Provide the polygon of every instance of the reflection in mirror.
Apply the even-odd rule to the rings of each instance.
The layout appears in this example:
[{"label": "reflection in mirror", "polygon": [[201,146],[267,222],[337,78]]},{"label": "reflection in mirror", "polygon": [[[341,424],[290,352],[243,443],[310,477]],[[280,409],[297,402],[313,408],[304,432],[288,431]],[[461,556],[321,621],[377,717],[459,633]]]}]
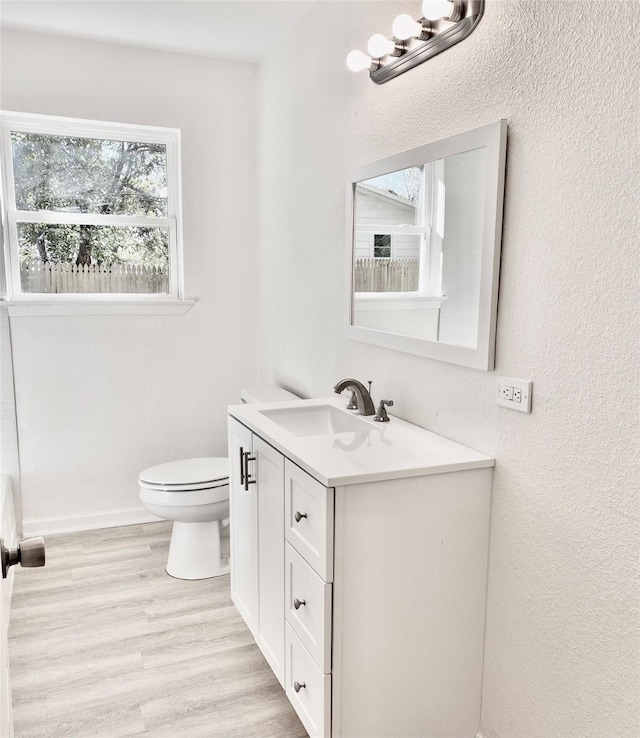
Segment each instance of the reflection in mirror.
[{"label": "reflection in mirror", "polygon": [[[495,310],[501,217],[506,122],[500,122],[363,167],[351,179],[353,200],[350,323],[352,337],[479,368],[488,368],[493,360],[493,332],[495,328]],[[443,348],[431,351],[428,344],[455,347],[454,352]],[[394,337],[411,339],[403,344]]]},{"label": "reflection in mirror", "polygon": [[358,182],[355,187],[354,287],[355,293],[353,324],[427,340],[444,342],[475,348],[477,339],[478,293],[484,209],[484,179],[486,147],[477,149]]}]

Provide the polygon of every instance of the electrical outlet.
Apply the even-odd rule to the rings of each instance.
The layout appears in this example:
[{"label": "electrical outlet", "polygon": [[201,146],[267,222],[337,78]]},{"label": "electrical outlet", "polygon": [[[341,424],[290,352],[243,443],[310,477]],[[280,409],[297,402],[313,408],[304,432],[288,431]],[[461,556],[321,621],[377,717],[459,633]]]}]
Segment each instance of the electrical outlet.
[{"label": "electrical outlet", "polygon": [[520,412],[527,413],[531,413],[532,382],[530,381],[504,377],[497,377],[497,404]]}]

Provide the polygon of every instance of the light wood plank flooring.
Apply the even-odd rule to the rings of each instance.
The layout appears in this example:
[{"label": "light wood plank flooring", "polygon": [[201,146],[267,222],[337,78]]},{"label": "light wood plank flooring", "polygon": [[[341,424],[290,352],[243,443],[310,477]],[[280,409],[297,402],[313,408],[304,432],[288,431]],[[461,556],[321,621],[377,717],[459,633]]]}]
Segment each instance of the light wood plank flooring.
[{"label": "light wood plank flooring", "polygon": [[228,576],[198,581],[175,580],[164,572],[171,524],[161,522],[46,537],[47,563],[44,569],[16,569],[9,647],[16,738],[123,738],[127,736],[152,736],[156,738],[304,738],[306,733],[230,599]]}]

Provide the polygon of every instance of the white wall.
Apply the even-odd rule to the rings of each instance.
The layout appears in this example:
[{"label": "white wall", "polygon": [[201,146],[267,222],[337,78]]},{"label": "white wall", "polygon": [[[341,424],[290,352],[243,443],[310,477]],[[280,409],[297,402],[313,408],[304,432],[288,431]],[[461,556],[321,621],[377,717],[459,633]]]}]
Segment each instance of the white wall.
[{"label": "white wall", "polygon": [[34,531],[51,517],[84,516],[79,525],[89,524],[91,517],[139,507],[136,477],[144,467],[173,459],[204,455],[226,455],[225,408],[237,399],[240,386],[255,382],[255,65],[206,59],[6,30],[2,35],[1,105],[4,109],[181,128],[182,136],[185,284],[187,297],[199,300],[185,316],[136,316],[12,318],[12,326],[21,462],[23,507],[27,530]]},{"label": "white wall", "polygon": [[14,495],[13,508],[17,513],[20,518],[20,475],[16,413],[11,344],[11,334],[7,307],[0,305],[0,474],[7,475],[11,480]]},{"label": "white wall", "polygon": [[[604,2],[489,1],[479,27],[464,42],[381,87],[346,70],[343,59],[351,48],[363,48],[373,32],[387,32],[398,11],[419,15],[419,3],[409,0],[400,6],[397,2],[318,3],[261,68],[259,115],[260,259],[259,360],[263,380],[282,381],[309,395],[329,394],[335,381],[347,375],[372,380],[374,396],[394,398],[397,415],[496,456],[482,727],[490,738],[636,738],[640,735],[638,591],[638,342],[638,66],[632,22],[638,27],[640,5],[634,2]],[[486,374],[343,339],[344,197],[346,174],[353,167],[502,118],[510,121],[496,372]],[[530,417],[495,406],[496,374],[534,380],[533,411]]]}]

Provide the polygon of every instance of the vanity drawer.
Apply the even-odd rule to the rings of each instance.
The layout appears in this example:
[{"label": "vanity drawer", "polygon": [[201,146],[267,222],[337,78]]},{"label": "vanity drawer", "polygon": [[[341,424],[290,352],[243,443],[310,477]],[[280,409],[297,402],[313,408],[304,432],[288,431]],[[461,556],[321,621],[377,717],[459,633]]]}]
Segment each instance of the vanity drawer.
[{"label": "vanity drawer", "polygon": [[286,574],[285,579],[285,607],[286,619],[320,668],[325,673],[329,673],[331,669],[332,585],[327,583],[318,576],[298,553],[287,543],[285,549]]},{"label": "vanity drawer", "polygon": [[327,488],[291,462],[285,459],[285,538],[317,573],[327,582],[333,581],[333,534],[334,492],[333,488]]},{"label": "vanity drawer", "polygon": [[311,738],[329,738],[331,731],[331,675],[322,673],[307,650],[287,622],[285,635],[286,645],[286,692],[287,696]]}]

